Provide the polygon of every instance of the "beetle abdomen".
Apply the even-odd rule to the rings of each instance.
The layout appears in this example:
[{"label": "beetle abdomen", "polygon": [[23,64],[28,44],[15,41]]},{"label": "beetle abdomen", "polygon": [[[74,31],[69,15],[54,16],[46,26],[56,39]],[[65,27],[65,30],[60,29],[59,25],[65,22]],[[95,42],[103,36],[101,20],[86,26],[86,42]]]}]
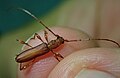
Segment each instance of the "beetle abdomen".
[{"label": "beetle abdomen", "polygon": [[21,62],[26,62],[33,59],[37,57],[45,54],[49,52],[49,50],[46,43],[43,43],[37,46],[24,51],[18,55],[17,54],[16,61],[16,62],[23,63]]}]

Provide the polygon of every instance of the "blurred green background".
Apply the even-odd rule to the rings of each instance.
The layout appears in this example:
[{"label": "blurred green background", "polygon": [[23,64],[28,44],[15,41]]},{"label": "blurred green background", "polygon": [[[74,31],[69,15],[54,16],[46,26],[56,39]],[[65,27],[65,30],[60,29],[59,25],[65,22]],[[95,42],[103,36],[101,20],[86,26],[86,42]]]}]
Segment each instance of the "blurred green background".
[{"label": "blurred green background", "polygon": [[[0,0],[0,78],[16,78],[17,64],[14,59],[17,53],[18,54],[20,52],[22,45],[17,42],[16,39],[21,39],[25,41],[34,33],[42,29],[43,27],[39,24],[32,18],[28,15],[22,12],[23,11],[16,10],[14,9],[19,7],[24,8],[28,10],[44,21],[47,22],[45,23],[51,25],[55,24],[55,20],[57,20],[54,18],[56,13],[55,13],[57,9],[61,5],[63,1],[61,0],[29,0]],[[54,17],[51,17],[51,15],[54,15]],[[53,23],[53,24],[50,23],[54,22]]]},{"label": "blurred green background", "polygon": [[19,7],[24,8],[28,10],[43,21],[48,26],[65,26],[74,28],[79,29],[86,32],[93,37],[104,38],[108,38],[113,39],[120,42],[119,32],[120,26],[120,12],[119,8],[120,4],[120,0],[38,0],[30,1],[32,0],[27,1],[23,0],[0,0],[0,78],[16,78],[17,70],[17,64],[14,59],[17,53],[18,54],[19,53],[22,47],[22,45],[16,41],[16,39],[20,39],[25,41],[32,35],[36,32],[44,28],[32,18],[28,15],[18,10],[13,9],[13,8],[17,8]]}]

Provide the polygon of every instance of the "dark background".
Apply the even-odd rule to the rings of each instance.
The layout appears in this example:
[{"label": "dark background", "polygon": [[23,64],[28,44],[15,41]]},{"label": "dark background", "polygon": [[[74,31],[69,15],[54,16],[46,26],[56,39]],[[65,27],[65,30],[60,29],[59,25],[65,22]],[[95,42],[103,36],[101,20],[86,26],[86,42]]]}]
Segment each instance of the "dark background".
[{"label": "dark background", "polygon": [[40,16],[44,15],[53,9],[63,1],[61,0],[29,0],[31,1],[23,0],[0,0],[0,30],[1,34],[3,34],[15,29],[18,28],[24,24],[29,21],[31,21],[32,18],[29,18],[29,16],[24,14],[19,11],[18,11],[15,9],[20,7],[23,8],[28,9],[36,15],[37,17]]}]

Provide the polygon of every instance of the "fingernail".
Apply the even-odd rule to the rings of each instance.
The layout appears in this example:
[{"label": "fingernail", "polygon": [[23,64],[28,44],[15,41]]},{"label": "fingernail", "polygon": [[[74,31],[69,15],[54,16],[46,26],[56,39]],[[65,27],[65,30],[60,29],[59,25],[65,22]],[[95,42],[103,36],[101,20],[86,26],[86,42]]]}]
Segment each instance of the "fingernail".
[{"label": "fingernail", "polygon": [[116,78],[114,76],[108,73],[101,71],[89,69],[84,69],[80,71],[75,77],[76,78]]}]

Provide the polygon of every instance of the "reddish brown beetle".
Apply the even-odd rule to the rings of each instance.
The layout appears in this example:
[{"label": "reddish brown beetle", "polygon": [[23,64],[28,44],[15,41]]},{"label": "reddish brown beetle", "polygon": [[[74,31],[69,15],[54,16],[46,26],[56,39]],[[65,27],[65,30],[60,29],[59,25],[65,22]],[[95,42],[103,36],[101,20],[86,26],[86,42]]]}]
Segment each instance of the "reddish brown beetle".
[{"label": "reddish brown beetle", "polygon": [[97,40],[101,40],[108,41],[115,43],[119,48],[120,46],[116,41],[115,41],[108,39],[95,39],[81,40],[82,39],[76,40],[67,40],[60,36],[56,34],[52,31],[50,30],[52,29],[50,29],[41,21],[27,10],[22,8],[19,8],[19,9],[33,17],[34,19],[40,23],[49,31],[57,38],[54,40],[50,40],[52,41],[48,42],[47,32],[45,31],[44,30],[44,35],[47,42],[47,43],[43,41],[40,36],[36,33],[35,33],[33,38],[30,39],[35,39],[35,37],[39,39],[41,41],[43,42],[42,43],[34,47],[33,47],[27,43],[23,42],[25,41],[17,40],[18,41],[22,44],[24,44],[30,47],[31,47],[31,48],[24,51],[17,55],[15,59],[16,61],[16,62],[20,63],[20,70],[27,69],[25,68],[29,67],[30,64],[28,64],[24,66],[22,66],[22,63],[24,63],[32,60],[33,62],[35,58],[39,56],[41,56],[49,52],[52,52],[53,53],[55,58],[59,61],[60,61],[59,58],[64,58],[61,54],[57,53],[56,53],[52,50],[58,47],[62,44],[64,44],[64,42],[68,42],[83,41]]}]

